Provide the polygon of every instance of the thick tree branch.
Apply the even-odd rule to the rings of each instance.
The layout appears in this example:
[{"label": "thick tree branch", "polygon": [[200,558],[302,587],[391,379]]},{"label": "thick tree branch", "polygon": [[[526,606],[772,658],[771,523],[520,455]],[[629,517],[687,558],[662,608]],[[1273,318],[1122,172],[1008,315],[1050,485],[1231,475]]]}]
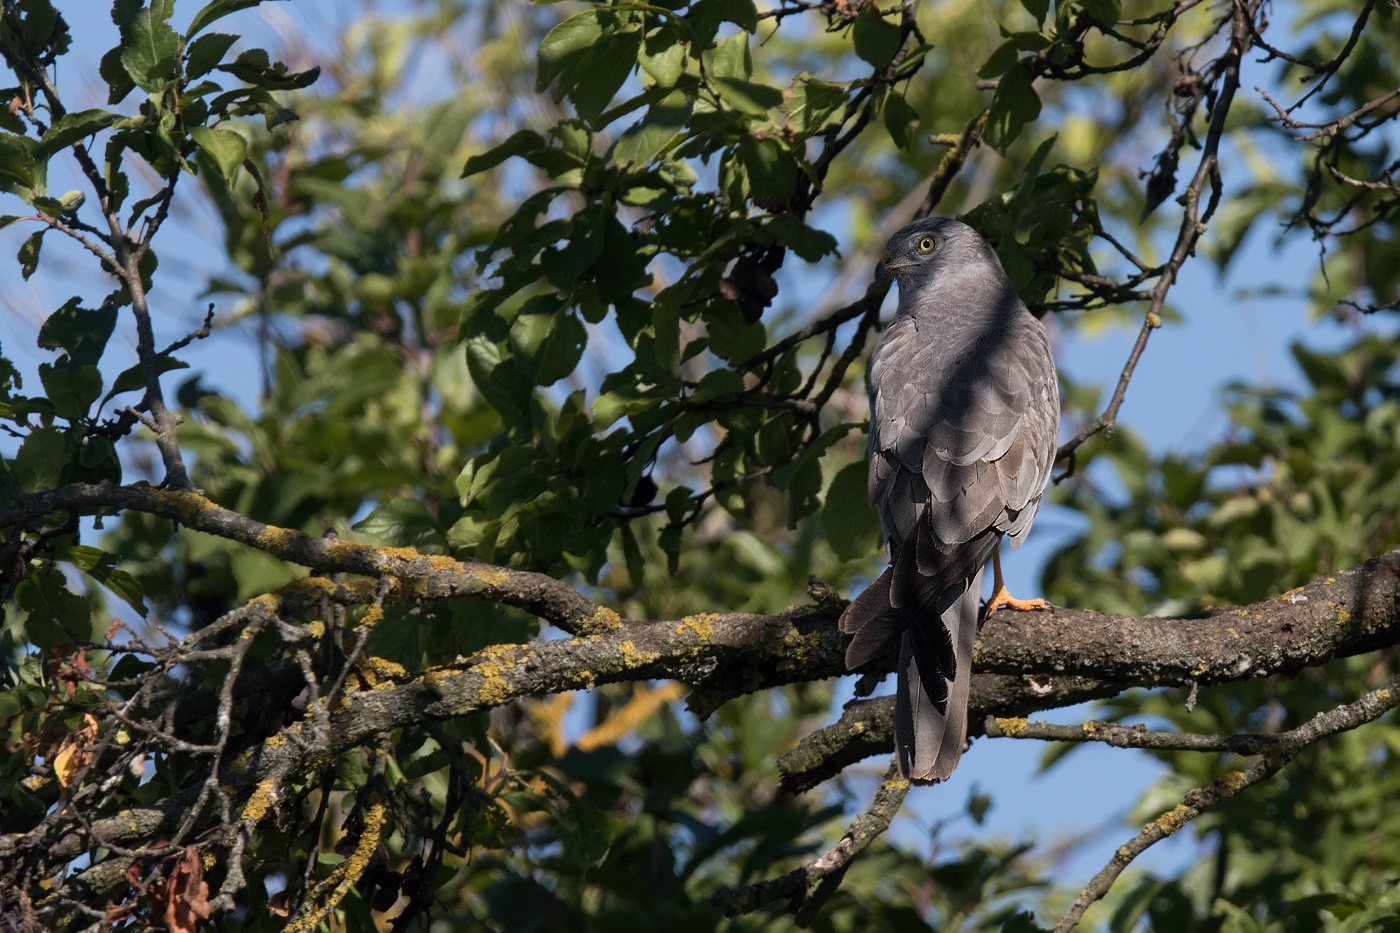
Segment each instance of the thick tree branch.
[{"label": "thick tree branch", "polygon": [[89,514],[116,511],[136,511],[164,517],[188,527],[251,546],[286,561],[324,573],[349,573],[414,581],[413,595],[423,598],[469,596],[525,609],[575,635],[616,626],[621,620],[615,613],[584,598],[569,586],[542,574],[422,554],[411,549],[383,548],[332,538],[316,538],[290,529],[268,525],[218,505],[196,491],[158,489],[144,484],[121,486],[99,483],[70,485],[45,492],[16,496],[11,504],[0,508],[0,529],[26,524],[54,512]]},{"label": "thick tree branch", "polygon": [[[626,622],[586,636],[488,648],[459,663],[417,673],[389,671],[366,689],[349,689],[328,715],[303,718],[225,765],[220,784],[234,800],[246,800],[241,820],[251,828],[275,810],[274,790],[285,775],[321,767],[347,749],[368,743],[378,735],[495,707],[517,698],[613,683],[670,678],[729,695],[844,674],[844,641],[827,609],[801,608],[767,616],[736,614],[693,616],[661,623]],[[1071,610],[998,614],[984,629],[975,660],[982,670],[1040,674],[1029,682],[1023,677],[982,678],[978,686],[977,711],[1016,714],[1142,685],[1230,682],[1260,677],[1400,643],[1400,551],[1394,551],[1345,572],[1325,577],[1279,598],[1249,606],[1216,610],[1186,619],[1135,619]],[[0,838],[0,861],[37,848],[58,859],[77,857],[99,835],[109,844],[142,843],[168,834],[201,791],[196,788],[184,799],[94,822],[92,834],[60,830],[49,822],[24,836]],[[313,579],[299,582],[281,597],[254,600],[258,610],[283,617],[324,597],[337,601],[371,603],[376,587]],[[451,578],[474,579],[481,573],[464,565],[461,571],[443,570],[430,588],[392,586],[386,602],[451,593]],[[983,707],[982,694],[1009,698],[1001,709]],[[1104,678],[1094,686],[1068,675],[1089,672]],[[889,727],[865,728],[871,736]],[[894,659],[876,666],[888,671]]]}]

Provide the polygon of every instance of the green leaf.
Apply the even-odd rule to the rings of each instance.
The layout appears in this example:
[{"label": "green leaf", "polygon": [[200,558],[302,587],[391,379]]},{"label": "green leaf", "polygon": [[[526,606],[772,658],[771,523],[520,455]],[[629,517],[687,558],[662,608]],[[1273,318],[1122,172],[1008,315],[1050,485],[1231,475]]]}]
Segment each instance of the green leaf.
[{"label": "green leaf", "polygon": [[909,149],[914,141],[921,117],[902,95],[892,93],[887,96],[882,113],[884,124],[896,146],[901,149]]},{"label": "green leaf", "polygon": [[1078,4],[1085,14],[1107,25],[1112,25],[1117,23],[1121,17],[1121,0],[1081,0]]},{"label": "green leaf", "polygon": [[554,325],[538,347],[532,359],[535,383],[542,386],[550,385],[574,372],[581,358],[587,342],[587,335],[583,324],[570,313],[555,317]]},{"label": "green leaf", "polygon": [[714,82],[722,99],[741,111],[756,116],[765,116],[769,110],[781,107],[784,100],[781,89],[750,80],[725,77],[715,77]]},{"label": "green leaf", "polygon": [[686,48],[680,42],[673,31],[667,30],[660,30],[645,38],[638,52],[638,61],[643,71],[661,88],[673,88],[684,72],[686,56]]},{"label": "green leaf", "polygon": [[602,113],[636,66],[642,45],[641,30],[612,11],[595,9],[578,13],[553,28],[541,42],[538,53],[537,89],[543,91],[557,82],[557,93],[573,102],[580,117],[589,124],[596,124]]},{"label": "green leaf", "polygon": [[[564,292],[571,289],[576,279],[593,266],[603,252],[604,242],[602,208],[596,207],[582,212],[575,217],[567,240],[557,247],[550,247],[541,257],[541,264],[551,283]],[[527,304],[537,310],[543,309],[553,311],[562,304],[562,300],[553,295],[533,297]]]},{"label": "green leaf", "polygon": [[37,269],[44,235],[48,228],[43,228],[33,233],[22,242],[17,254],[17,258],[20,263],[22,277],[27,281]]},{"label": "green leaf", "polygon": [[640,166],[647,164],[670,147],[683,133],[692,111],[693,99],[681,92],[675,92],[650,108],[642,120],[625,131],[619,138],[613,148],[612,159],[616,163]]},{"label": "green leaf", "polygon": [[41,176],[37,157],[40,144],[36,140],[0,131],[0,190],[18,194],[27,199],[32,198],[36,192],[41,192],[42,186],[39,182]]},{"label": "green leaf", "polygon": [[179,37],[166,21],[171,13],[171,3],[160,0],[152,0],[151,6],[131,10],[129,4],[117,3],[113,15],[121,31],[122,40],[121,63],[133,82],[149,93],[162,91],[175,80],[175,64],[180,45]]},{"label": "green leaf", "polygon": [[537,51],[538,63],[536,90],[543,91],[579,57],[588,53],[598,45],[605,33],[604,20],[600,19],[600,15],[606,16],[608,25],[616,25],[617,15],[598,10],[586,10],[570,17],[552,28],[541,41]]},{"label": "green leaf", "polygon": [[18,489],[29,493],[59,486],[62,469],[67,461],[67,441],[65,435],[55,427],[44,427],[32,431],[24,440],[10,465],[10,472]]},{"label": "green leaf", "polygon": [[242,135],[232,130],[218,129],[198,126],[190,129],[190,135],[200,150],[206,154],[218,169],[223,178],[231,180],[246,157],[247,151],[247,141]]},{"label": "green leaf", "polygon": [[847,465],[837,472],[826,492],[821,514],[822,525],[827,542],[840,560],[849,560],[869,557],[879,552],[881,531],[878,515],[868,500],[868,469],[866,463],[858,461]]},{"label": "green leaf", "polygon": [[188,37],[193,37],[202,30],[214,22],[232,13],[259,5],[263,0],[214,0],[200,10],[191,21],[188,32]]},{"label": "green leaf", "polygon": [[465,178],[492,168],[509,158],[535,152],[546,148],[546,142],[540,134],[532,130],[522,130],[513,134],[501,143],[485,152],[469,157],[460,176]]},{"label": "green leaf", "polygon": [[754,199],[786,204],[795,191],[799,175],[799,167],[797,161],[784,143],[773,137],[758,139],[746,135],[739,145],[739,154],[748,176],[751,193]]},{"label": "green leaf", "polygon": [[1014,66],[1019,57],[1016,43],[1009,39],[1001,44],[989,57],[977,72],[978,77],[985,79],[997,78]]},{"label": "green leaf", "polygon": [[787,116],[789,127],[802,136],[808,136],[818,133],[839,122],[845,110],[848,99],[846,87],[808,77],[791,87],[784,97],[780,108]]},{"label": "green leaf", "polygon": [[74,297],[48,317],[41,326],[37,339],[37,345],[45,350],[66,351],[76,363],[95,364],[99,362],[116,324],[117,308],[112,303],[104,303],[97,311],[81,307],[81,299]]},{"label": "green leaf", "polygon": [[19,36],[24,54],[31,59],[39,58],[51,49],[60,52],[66,51],[69,44],[69,36],[50,0],[29,0],[23,3],[14,5],[15,11],[9,15],[18,17],[22,25]]},{"label": "green leaf", "polygon": [[121,483],[121,463],[117,455],[115,445],[109,437],[90,437],[85,440],[80,448],[77,463],[78,469],[64,477],[68,481]]},{"label": "green leaf", "polygon": [[50,155],[89,137],[112,124],[117,118],[117,114],[98,109],[90,109],[82,111],[69,112],[49,127],[40,139],[45,155]]},{"label": "green leaf", "polygon": [[793,250],[800,258],[808,262],[816,262],[837,250],[838,242],[834,236],[827,232],[808,226],[790,214],[780,214],[770,219],[765,226],[766,230],[774,234],[777,241]]},{"label": "green leaf", "polygon": [[1000,80],[990,107],[986,132],[987,142],[998,152],[1004,154],[1009,146],[1021,133],[1025,125],[1038,117],[1041,110],[1041,102],[1033,86],[1033,78],[1028,68],[1019,65],[1009,70]]},{"label": "green leaf", "polygon": [[192,79],[206,74],[222,62],[225,55],[239,37],[223,33],[210,33],[196,39],[188,44],[185,54],[185,73],[187,78]]},{"label": "green leaf", "polygon": [[752,61],[748,41],[748,36],[744,33],[737,33],[718,43],[710,56],[707,71],[712,78],[720,78],[746,80],[752,77],[753,73]]},{"label": "green leaf", "polygon": [[1044,22],[1049,10],[1050,0],[1021,0],[1022,5],[1035,21],[1038,27],[1043,26]]},{"label": "green leaf", "polygon": [[28,613],[22,628],[24,639],[40,648],[53,648],[66,644],[94,640],[94,624],[92,608],[89,602],[67,588],[63,573],[49,561],[43,561],[15,588],[15,602]]},{"label": "green leaf", "polygon": [[722,20],[734,23],[750,33],[754,33],[758,27],[758,11],[754,0],[719,0]]},{"label": "green leaf", "polygon": [[353,526],[355,530],[375,537],[389,545],[403,547],[420,545],[425,539],[439,534],[438,524],[428,511],[426,503],[422,499],[403,497],[390,500],[379,505],[367,516]]},{"label": "green leaf", "polygon": [[56,552],[55,559],[68,561],[76,566],[130,606],[144,618],[147,614],[147,608],[144,603],[144,591],[139,581],[129,573],[116,566],[118,559],[116,555],[98,548],[84,545],[71,544]]},{"label": "green leaf", "polygon": [[[118,394],[133,391],[145,389],[144,370],[140,364],[136,364],[119,374],[108,393],[102,399],[103,406]],[[190,363],[168,356],[162,356],[157,359],[157,372],[161,374],[176,370],[189,368]]]},{"label": "green leaf", "polygon": [[485,335],[479,333],[465,341],[469,373],[478,389],[509,425],[526,426],[529,422],[529,403],[533,389],[532,382],[518,367],[513,359],[503,352],[498,344]]},{"label": "green leaf", "polygon": [[[291,72],[283,62],[271,62],[265,50],[256,48],[241,53],[232,64],[219,64],[215,69],[231,74],[250,85],[267,91],[304,89],[316,81],[320,72],[319,65],[302,72]],[[222,112],[217,98],[210,106],[214,112]],[[233,95],[242,95],[242,91],[233,91]],[[268,97],[265,102],[271,103],[272,99]]]},{"label": "green leaf", "polygon": [[877,69],[884,69],[891,63],[901,44],[901,33],[900,28],[884,19],[874,3],[863,7],[855,18],[853,32],[855,51],[860,58]]},{"label": "green leaf", "polygon": [[101,374],[96,365],[74,364],[65,356],[58,364],[41,363],[38,368],[41,382],[49,399],[53,403],[56,414],[71,421],[76,421],[87,416],[92,405],[101,393],[103,382]]},{"label": "green leaf", "polygon": [[119,103],[129,95],[136,85],[122,63],[123,46],[119,45],[105,52],[99,63],[99,75],[107,84],[108,90],[107,105],[113,105]]}]

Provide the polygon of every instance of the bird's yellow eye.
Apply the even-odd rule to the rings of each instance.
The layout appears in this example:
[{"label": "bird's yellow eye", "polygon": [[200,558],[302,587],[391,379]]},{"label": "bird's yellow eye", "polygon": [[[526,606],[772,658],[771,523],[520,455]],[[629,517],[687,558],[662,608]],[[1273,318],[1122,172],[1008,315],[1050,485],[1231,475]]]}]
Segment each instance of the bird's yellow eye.
[{"label": "bird's yellow eye", "polygon": [[928,253],[933,251],[936,246],[936,242],[934,238],[930,236],[924,236],[917,242],[917,248],[920,253]]}]

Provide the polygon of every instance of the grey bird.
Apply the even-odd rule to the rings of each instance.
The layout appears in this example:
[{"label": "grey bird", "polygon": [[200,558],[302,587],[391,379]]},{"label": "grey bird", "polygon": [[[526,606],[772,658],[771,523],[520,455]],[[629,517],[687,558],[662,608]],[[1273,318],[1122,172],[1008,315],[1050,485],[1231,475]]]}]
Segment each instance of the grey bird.
[{"label": "grey bird", "polygon": [[1044,327],[1024,306],[990,245],[973,228],[952,219],[928,218],[905,226],[889,239],[876,274],[894,278],[900,292],[896,317],[878,342],[870,361],[869,499],[879,513],[890,551],[890,566],[842,613],[839,629],[853,636],[845,657],[852,671],[899,647],[895,721],[897,759],[902,774],[917,784],[943,781],[954,771],[966,741],[972,653],[980,620],[979,605],[985,565],[992,558],[995,577],[988,613],[1001,606],[1019,609],[1045,608],[1043,600],[1014,600],[1003,586],[997,547],[1004,534],[1017,547],[1027,534],[1048,481],[1057,447],[1059,400],[1055,365]]}]

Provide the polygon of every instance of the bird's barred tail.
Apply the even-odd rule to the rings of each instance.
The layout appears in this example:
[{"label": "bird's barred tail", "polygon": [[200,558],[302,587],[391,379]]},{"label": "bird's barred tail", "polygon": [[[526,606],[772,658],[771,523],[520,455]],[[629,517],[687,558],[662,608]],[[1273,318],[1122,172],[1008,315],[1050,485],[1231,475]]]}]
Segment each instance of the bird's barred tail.
[{"label": "bird's barred tail", "polygon": [[971,658],[978,626],[982,572],[979,568],[973,578],[941,592],[928,592],[913,605],[891,606],[891,567],[848,606],[840,621],[841,631],[854,635],[846,656],[848,669],[859,668],[899,645],[895,717],[896,751],[901,774],[918,784],[945,780],[956,767],[966,740],[968,703],[971,681]]},{"label": "bird's barred tail", "polygon": [[[971,681],[971,659],[977,634],[982,574],[981,570],[961,591],[945,592],[939,604],[927,608],[923,619],[907,628],[901,642],[896,698],[895,719],[896,752],[901,773],[915,783],[932,783],[946,780],[956,768],[966,742]],[[929,617],[938,611],[938,623]]]}]

